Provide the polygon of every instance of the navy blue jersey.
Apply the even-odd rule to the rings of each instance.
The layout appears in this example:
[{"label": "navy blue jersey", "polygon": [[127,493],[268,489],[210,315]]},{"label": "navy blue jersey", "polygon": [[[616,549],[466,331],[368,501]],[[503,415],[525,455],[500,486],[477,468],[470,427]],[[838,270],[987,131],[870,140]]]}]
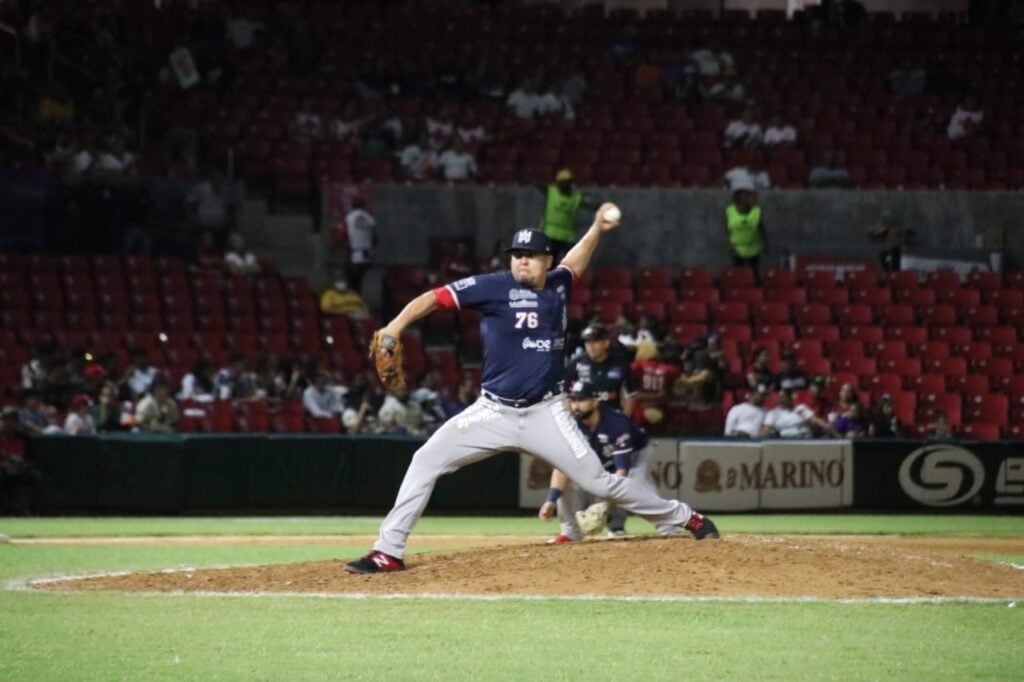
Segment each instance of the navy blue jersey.
[{"label": "navy blue jersey", "polygon": [[645,431],[620,412],[599,404],[599,419],[595,429],[591,431],[583,421],[579,422],[580,428],[587,437],[592,449],[597,453],[607,471],[612,472],[618,469],[628,469],[632,467],[633,456],[648,445],[649,437]]},{"label": "navy blue jersey", "polygon": [[482,388],[504,398],[513,399],[536,399],[552,391],[560,390],[565,371],[565,340],[567,324],[567,305],[575,276],[569,267],[561,265],[547,273],[545,285],[540,291],[517,283],[510,271],[480,275],[463,279],[435,290],[440,306],[478,309],[481,314],[480,328],[483,353]]},{"label": "navy blue jersey", "polygon": [[611,354],[600,362],[594,361],[585,353],[569,361],[567,376],[568,381],[580,380],[592,384],[597,392],[601,404],[622,411],[622,397],[630,398],[636,394],[629,361]]}]

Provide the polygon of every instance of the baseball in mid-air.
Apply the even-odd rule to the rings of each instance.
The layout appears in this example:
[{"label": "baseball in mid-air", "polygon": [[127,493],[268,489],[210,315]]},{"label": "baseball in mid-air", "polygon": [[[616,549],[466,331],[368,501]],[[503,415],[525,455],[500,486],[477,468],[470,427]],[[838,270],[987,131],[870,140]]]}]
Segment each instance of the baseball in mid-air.
[{"label": "baseball in mid-air", "polygon": [[603,218],[607,221],[612,223],[616,223],[620,221],[621,217],[621,210],[617,207],[613,206],[604,210],[603,214]]}]

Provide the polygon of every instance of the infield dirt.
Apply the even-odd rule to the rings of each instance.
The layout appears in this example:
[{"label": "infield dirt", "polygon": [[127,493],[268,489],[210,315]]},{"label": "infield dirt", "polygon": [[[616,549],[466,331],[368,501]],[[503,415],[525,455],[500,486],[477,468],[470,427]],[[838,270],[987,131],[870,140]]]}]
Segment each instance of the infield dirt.
[{"label": "infield dirt", "polygon": [[[498,541],[463,537],[464,544],[479,545],[459,551],[408,555],[405,572],[361,576],[345,573],[342,561],[353,558],[340,552],[338,560],[211,569],[186,569],[36,582],[37,589],[163,592],[446,594],[499,595],[503,594],[644,596],[873,598],[970,597],[1018,599],[1024,597],[1024,571],[1013,566],[971,558],[967,554],[1024,555],[1024,539],[903,537],[885,536],[786,536],[732,535],[718,541],[695,542],[687,538],[648,537],[547,546],[535,538],[502,537]],[[333,541],[350,546],[353,538],[335,537]],[[419,545],[431,545],[430,536],[418,536]],[[265,537],[249,539],[264,544],[274,541]]]}]

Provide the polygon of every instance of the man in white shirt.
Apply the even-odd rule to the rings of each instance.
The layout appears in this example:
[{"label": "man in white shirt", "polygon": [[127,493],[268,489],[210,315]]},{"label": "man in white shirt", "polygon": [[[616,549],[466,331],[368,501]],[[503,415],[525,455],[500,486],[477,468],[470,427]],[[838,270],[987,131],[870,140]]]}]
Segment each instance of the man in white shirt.
[{"label": "man in white shirt", "polygon": [[242,276],[250,275],[259,272],[260,266],[255,254],[247,250],[244,238],[240,233],[234,232],[229,237],[229,250],[224,254],[225,268],[233,275]]},{"label": "man in white shirt", "polygon": [[349,251],[349,262],[347,276],[349,286],[354,292],[362,293],[362,281],[365,273],[370,265],[375,239],[375,232],[376,220],[368,210],[365,200],[357,195],[352,201],[352,208],[345,217],[346,233]]},{"label": "man in white shirt", "polygon": [[771,189],[772,185],[771,178],[763,166],[759,157],[753,158],[747,166],[738,166],[731,169],[724,174],[725,184],[731,191],[744,190],[758,191]]},{"label": "man in white shirt", "polygon": [[479,121],[478,117],[474,109],[468,109],[462,120],[456,128],[456,134],[459,140],[463,142],[468,148],[473,148],[486,140],[488,137],[487,131]]},{"label": "man in white shirt", "polygon": [[475,158],[466,150],[465,145],[461,140],[457,140],[454,146],[444,151],[437,159],[437,165],[446,181],[460,181],[465,180],[475,175],[477,171]]},{"label": "man in white shirt", "polygon": [[762,406],[767,392],[767,387],[760,385],[749,393],[747,401],[733,406],[729,411],[726,419],[724,436],[755,438],[760,437],[765,418],[765,411]]},{"label": "man in white shirt", "polygon": [[830,425],[815,414],[811,408],[803,404],[795,404],[791,389],[782,389],[779,393],[779,405],[768,412],[764,420],[761,435],[765,437],[800,438],[808,438],[814,435],[813,426],[824,432],[832,432]]},{"label": "man in white shirt", "polygon": [[953,114],[947,128],[947,135],[950,140],[958,140],[973,134],[982,123],[985,113],[979,108],[977,100],[969,95]]},{"label": "man in white shirt", "polygon": [[397,153],[398,160],[406,178],[410,180],[422,180],[424,176],[436,163],[436,154],[429,148],[428,137],[424,132],[417,141],[412,142]]},{"label": "man in white shirt", "polygon": [[303,391],[302,402],[307,414],[316,418],[335,417],[339,418],[345,406],[338,398],[338,393],[328,386],[328,375],[323,372],[318,372],[309,386]]},{"label": "man in white shirt", "polygon": [[67,416],[63,431],[71,435],[95,435],[97,431],[95,424],[90,412],[92,402],[88,395],[82,394],[78,394],[73,397],[70,402]]},{"label": "man in white shirt", "polygon": [[730,148],[748,148],[759,147],[763,141],[763,129],[756,120],[756,111],[749,107],[742,112],[741,118],[732,120],[728,125],[724,133],[723,146]]},{"label": "man in white shirt", "polygon": [[528,80],[522,83],[517,89],[510,93],[506,101],[506,105],[513,110],[517,117],[525,119],[531,119],[540,112],[541,103],[539,97],[536,92],[536,87],[532,81]]},{"label": "man in white shirt", "polygon": [[795,129],[792,125],[784,123],[779,115],[773,115],[769,121],[769,125],[765,131],[763,142],[766,147],[793,146],[797,140],[797,134]]}]

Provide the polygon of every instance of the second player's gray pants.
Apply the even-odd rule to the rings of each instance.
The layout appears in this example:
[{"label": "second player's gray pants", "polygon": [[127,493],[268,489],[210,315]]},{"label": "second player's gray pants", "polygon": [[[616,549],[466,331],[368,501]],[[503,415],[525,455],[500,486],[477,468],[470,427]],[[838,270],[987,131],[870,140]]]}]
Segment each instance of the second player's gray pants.
[{"label": "second player's gray pants", "polygon": [[374,549],[399,558],[404,556],[408,537],[426,507],[438,477],[505,451],[517,450],[540,458],[562,471],[583,490],[626,509],[658,526],[683,526],[689,519],[693,511],[684,503],[659,497],[651,487],[630,478],[618,477],[605,471],[565,404],[564,395],[559,395],[526,408],[509,407],[482,397],[463,412],[449,419],[415,454],[403,480],[394,506],[385,519]]},{"label": "second player's gray pants", "polygon": [[[575,512],[583,510],[602,499],[583,490],[571,480],[569,485],[558,500],[557,507],[561,533],[574,540],[581,540],[583,536],[575,517]],[[650,453],[649,446],[634,454],[632,466],[629,471],[628,477],[639,485],[644,486],[653,494],[657,494],[653,486],[647,478],[647,463]],[[652,521],[659,534],[666,535],[674,534],[679,532],[679,526],[669,523]]]}]

